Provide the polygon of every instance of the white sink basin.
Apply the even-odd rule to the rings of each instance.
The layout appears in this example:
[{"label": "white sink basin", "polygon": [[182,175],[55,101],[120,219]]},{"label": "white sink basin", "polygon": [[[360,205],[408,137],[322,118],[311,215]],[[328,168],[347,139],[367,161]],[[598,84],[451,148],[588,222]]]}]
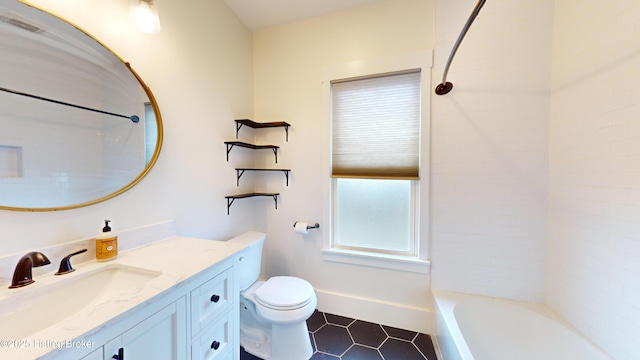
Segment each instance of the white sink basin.
[{"label": "white sink basin", "polygon": [[10,297],[0,302],[0,339],[21,339],[36,333],[91,307],[125,294],[133,295],[142,288],[144,284],[160,275],[160,272],[116,264],[103,267],[84,274],[79,270],[72,274],[52,277],[51,281],[44,286],[29,285],[32,289],[24,288],[24,292],[15,297]]}]

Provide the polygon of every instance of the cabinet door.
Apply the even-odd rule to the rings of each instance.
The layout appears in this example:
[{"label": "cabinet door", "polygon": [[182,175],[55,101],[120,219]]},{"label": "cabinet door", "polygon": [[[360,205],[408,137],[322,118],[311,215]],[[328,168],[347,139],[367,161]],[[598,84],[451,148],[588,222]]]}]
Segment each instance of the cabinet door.
[{"label": "cabinet door", "polygon": [[125,360],[151,359],[158,360],[187,360],[186,308],[185,298],[181,299],[161,310],[108,343],[104,347],[104,359],[112,359],[113,355],[117,356],[120,348],[122,348]]},{"label": "cabinet door", "polygon": [[104,348],[100,347],[89,354],[81,358],[81,360],[103,360],[103,349]]},{"label": "cabinet door", "polygon": [[233,334],[238,331],[233,320],[233,311],[228,311],[227,313],[216,319],[203,331],[201,335],[192,342],[191,356],[191,360],[224,360],[234,357],[236,347],[238,351],[240,347],[235,344]]}]

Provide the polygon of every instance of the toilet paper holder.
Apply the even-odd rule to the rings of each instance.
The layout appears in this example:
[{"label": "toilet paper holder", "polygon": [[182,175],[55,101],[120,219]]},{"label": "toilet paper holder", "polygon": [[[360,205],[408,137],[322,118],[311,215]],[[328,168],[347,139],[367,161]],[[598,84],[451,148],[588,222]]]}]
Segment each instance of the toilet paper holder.
[{"label": "toilet paper holder", "polygon": [[[315,223],[315,224],[311,226],[307,225],[307,230],[310,229],[317,229],[321,226],[317,223]],[[297,223],[299,222],[296,222],[298,221],[294,222],[293,227],[295,228]]]}]

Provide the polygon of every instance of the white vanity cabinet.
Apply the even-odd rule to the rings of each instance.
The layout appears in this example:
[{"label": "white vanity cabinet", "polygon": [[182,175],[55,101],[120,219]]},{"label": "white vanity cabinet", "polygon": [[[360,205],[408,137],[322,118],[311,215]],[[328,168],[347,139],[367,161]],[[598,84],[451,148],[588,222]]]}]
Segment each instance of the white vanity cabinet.
[{"label": "white vanity cabinet", "polygon": [[[123,360],[144,360],[148,359],[161,360],[239,360],[239,311],[238,286],[233,266],[233,258],[229,258],[198,275],[181,283],[164,296],[165,300],[159,300],[119,322],[115,323],[87,338],[88,341],[95,341],[96,345],[90,353],[80,355],[80,360],[109,360],[120,359],[123,354]],[[59,359],[77,358],[74,351],[60,353]],[[142,313],[146,318],[140,320]],[[154,310],[152,315],[147,315]]]},{"label": "white vanity cabinet", "polygon": [[95,350],[89,354],[81,358],[80,360],[102,360],[104,359],[103,352],[103,348],[100,348]]},{"label": "white vanity cabinet", "polygon": [[172,360],[187,360],[186,343],[186,313],[185,298],[183,297],[107,343],[103,347],[104,359],[120,360],[137,359]]},{"label": "white vanity cabinet", "polygon": [[238,287],[234,279],[233,267],[214,277],[193,290],[190,295],[191,307],[191,332],[192,336],[191,349],[191,360],[198,360],[231,359],[239,357],[239,343],[235,336],[238,331]]},{"label": "white vanity cabinet", "polygon": [[[143,359],[166,360],[188,360],[187,343],[187,315],[186,298],[184,296],[127,330],[112,339],[99,348],[82,358],[81,360],[124,360]],[[60,357],[65,358],[69,355],[62,353]]]}]

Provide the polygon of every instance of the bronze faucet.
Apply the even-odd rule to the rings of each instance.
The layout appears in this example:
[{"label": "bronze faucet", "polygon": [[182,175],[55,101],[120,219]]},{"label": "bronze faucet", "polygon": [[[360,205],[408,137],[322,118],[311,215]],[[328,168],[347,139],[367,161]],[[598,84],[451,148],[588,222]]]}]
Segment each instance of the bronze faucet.
[{"label": "bronze faucet", "polygon": [[87,249],[83,249],[76,252],[70,254],[66,256],[61,260],[60,264],[59,269],[54,275],[63,275],[72,272],[76,270],[71,266],[70,260],[73,256],[87,252]]},{"label": "bronze faucet", "polygon": [[17,264],[15,269],[11,286],[8,288],[17,288],[25,286],[30,284],[34,282],[32,278],[32,267],[38,267],[50,264],[50,260],[43,254],[39,252],[29,252],[22,257]]}]

